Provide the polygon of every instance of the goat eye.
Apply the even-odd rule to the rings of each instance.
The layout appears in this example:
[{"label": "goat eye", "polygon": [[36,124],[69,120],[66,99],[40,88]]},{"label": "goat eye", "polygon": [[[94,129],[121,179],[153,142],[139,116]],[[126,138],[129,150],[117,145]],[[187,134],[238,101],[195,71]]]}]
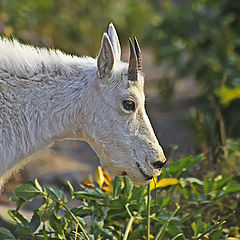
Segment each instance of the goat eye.
[{"label": "goat eye", "polygon": [[131,112],[135,111],[136,106],[134,101],[130,100],[124,100],[122,104],[124,109],[128,111],[133,111]]}]

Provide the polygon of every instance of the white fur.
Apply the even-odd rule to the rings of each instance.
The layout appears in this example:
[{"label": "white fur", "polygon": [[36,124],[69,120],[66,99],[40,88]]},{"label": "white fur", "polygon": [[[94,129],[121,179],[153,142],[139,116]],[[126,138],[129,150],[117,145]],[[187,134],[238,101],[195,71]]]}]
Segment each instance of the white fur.
[{"label": "white fur", "polygon": [[[51,145],[56,141],[68,138],[86,140],[97,153],[103,165],[107,167],[115,174],[127,173],[130,178],[137,182],[142,183],[146,182],[136,166],[136,161],[140,163],[142,169],[149,175],[158,175],[159,171],[150,166],[148,162],[164,161],[164,154],[154,134],[144,108],[144,96],[143,89],[144,81],[143,76],[139,73],[137,83],[129,83],[127,76],[128,64],[120,61],[121,50],[114,26],[110,25],[108,35],[104,35],[98,59],[98,63],[104,67],[103,60],[108,64],[108,68],[104,69],[109,75],[99,77],[101,70],[97,66],[97,60],[89,57],[80,58],[76,56],[67,55],[58,50],[41,49],[21,44],[17,40],[0,39],[0,177],[0,187],[4,178],[24,163],[29,156]],[[128,115],[122,108],[122,100],[132,98],[137,102],[138,107],[136,112]],[[109,59],[112,55],[114,59]],[[104,53],[104,58],[101,53]]]}]

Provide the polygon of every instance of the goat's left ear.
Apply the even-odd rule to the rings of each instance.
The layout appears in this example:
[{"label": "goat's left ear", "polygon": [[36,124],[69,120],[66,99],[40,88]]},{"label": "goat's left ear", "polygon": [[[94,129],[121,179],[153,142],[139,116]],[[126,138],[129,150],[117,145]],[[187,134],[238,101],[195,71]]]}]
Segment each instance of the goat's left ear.
[{"label": "goat's left ear", "polygon": [[97,62],[98,72],[100,78],[109,77],[111,74],[114,62],[114,56],[112,46],[109,38],[107,34],[105,33],[104,32],[102,39],[101,46],[99,54],[97,58]]}]

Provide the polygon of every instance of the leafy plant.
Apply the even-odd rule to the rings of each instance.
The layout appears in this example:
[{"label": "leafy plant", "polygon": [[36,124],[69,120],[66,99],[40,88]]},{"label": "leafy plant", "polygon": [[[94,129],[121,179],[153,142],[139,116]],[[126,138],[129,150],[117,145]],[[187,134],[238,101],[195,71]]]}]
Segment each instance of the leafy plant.
[{"label": "leafy plant", "polygon": [[[200,155],[195,157],[191,156],[181,159],[177,162],[171,162],[168,169],[164,169],[160,180],[154,179],[149,186],[139,186],[132,183],[127,177],[111,179],[110,175],[103,169],[99,167],[96,174],[96,181],[98,186],[87,180],[83,181],[78,190],[74,190],[73,186],[68,182],[68,195],[58,188],[47,186],[42,186],[36,181],[22,185],[13,192],[12,201],[16,201],[16,209],[9,211],[10,220],[17,230],[14,234],[4,228],[0,228],[0,239],[126,239],[130,240],[137,239],[192,239],[225,239],[229,236],[237,236],[237,224],[240,220],[237,212],[239,202],[232,200],[240,196],[240,183],[238,178],[227,176],[207,177],[202,180],[186,175],[191,170],[204,158]],[[33,211],[32,219],[25,218],[21,212],[22,205],[37,198],[43,199],[41,205]],[[231,223],[227,222],[231,217]]]},{"label": "leafy plant", "polygon": [[79,1],[71,0],[66,1],[62,0],[55,0],[43,1],[39,0],[11,1],[6,1],[0,0],[0,34],[6,36],[13,36],[18,38],[24,42],[42,46],[47,46],[61,49],[73,54],[86,54],[96,55],[99,48],[101,37],[110,22],[114,22],[120,32],[121,40],[126,43],[128,38],[131,33],[141,35],[149,17],[151,16],[151,8],[146,0],[139,2],[135,0],[128,0],[116,2],[112,0],[106,1],[83,0]]},{"label": "leafy plant", "polygon": [[240,59],[239,55],[240,21],[239,13],[240,5],[238,1],[225,0],[221,1],[217,0],[188,0],[183,3],[176,1],[153,1],[155,8],[155,16],[152,20],[152,24],[146,33],[146,38],[153,48],[156,59],[158,63],[165,63],[165,74],[159,81],[159,88],[160,96],[166,99],[170,98],[174,91],[174,85],[176,81],[184,81],[184,79],[192,78],[198,82],[199,93],[198,106],[190,112],[191,125],[195,131],[196,140],[202,148],[205,155],[206,159],[210,159],[215,163],[221,159],[223,152],[219,145],[226,145],[226,138],[236,138],[240,137],[239,91],[240,81]]}]

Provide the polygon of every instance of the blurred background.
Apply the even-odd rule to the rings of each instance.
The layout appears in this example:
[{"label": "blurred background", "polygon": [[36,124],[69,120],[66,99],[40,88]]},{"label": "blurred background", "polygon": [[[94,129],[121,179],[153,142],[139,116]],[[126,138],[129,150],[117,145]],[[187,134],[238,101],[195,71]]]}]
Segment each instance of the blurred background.
[{"label": "blurred background", "polygon": [[[102,35],[107,29],[109,23],[113,22],[117,30],[123,50],[123,60],[128,61],[128,48],[127,41],[129,36],[137,36],[143,52],[143,65],[146,76],[146,108],[157,136],[168,158],[176,160],[184,156],[192,154],[203,153],[205,158],[201,171],[193,174],[200,176],[204,174],[213,176],[219,174],[239,176],[240,162],[240,55],[240,1],[234,0],[149,0],[101,0],[97,1],[88,0],[0,0],[0,36],[17,38],[20,42],[42,47],[57,48],[67,53],[80,56],[89,55],[93,57],[97,56]],[[36,157],[36,161],[28,164],[18,175],[14,177],[6,184],[4,192],[0,199],[1,205],[6,205],[12,190],[21,183],[38,177],[40,182],[63,186],[68,179],[75,185],[90,174],[94,174],[99,161],[88,145],[82,142],[74,141],[66,141],[57,144],[51,149]]]}]

